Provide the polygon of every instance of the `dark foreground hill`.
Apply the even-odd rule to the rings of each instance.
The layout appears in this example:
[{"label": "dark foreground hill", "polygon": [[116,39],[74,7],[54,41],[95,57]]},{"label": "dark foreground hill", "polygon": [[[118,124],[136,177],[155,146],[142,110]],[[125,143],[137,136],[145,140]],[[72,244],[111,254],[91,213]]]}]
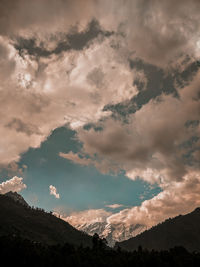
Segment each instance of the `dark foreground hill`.
[{"label": "dark foreground hill", "polygon": [[197,208],[192,212],[186,215],[180,215],[172,219],[168,219],[162,223],[146,231],[135,237],[128,240],[122,242],[116,243],[115,247],[119,247],[126,250],[131,251],[137,249],[139,245],[143,248],[158,250],[162,250],[171,248],[177,246],[181,246],[185,247],[189,251],[200,251],[200,208]]},{"label": "dark foreground hill", "polygon": [[69,243],[75,245],[92,246],[92,237],[89,236],[82,232],[77,230],[68,223],[58,218],[50,213],[48,213],[41,209],[36,208],[31,208],[19,194],[10,192],[2,196],[0,193],[0,236],[20,236],[21,238],[50,245]]}]

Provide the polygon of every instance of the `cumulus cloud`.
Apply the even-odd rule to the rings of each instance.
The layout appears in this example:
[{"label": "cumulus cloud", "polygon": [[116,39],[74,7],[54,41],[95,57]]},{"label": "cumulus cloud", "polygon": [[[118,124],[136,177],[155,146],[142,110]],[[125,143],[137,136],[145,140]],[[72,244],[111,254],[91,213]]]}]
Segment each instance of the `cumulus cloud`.
[{"label": "cumulus cloud", "polygon": [[[118,170],[122,169],[126,171],[126,175],[132,179],[136,179],[138,176],[150,183],[157,183],[160,185],[167,182],[176,180],[181,180],[184,175],[190,172],[192,162],[188,162],[184,159],[184,155],[190,154],[191,146],[184,145],[194,136],[199,137],[199,124],[193,127],[187,126],[187,122],[198,121],[200,113],[200,102],[198,97],[199,91],[199,87],[198,83],[200,76],[199,72],[192,83],[179,91],[179,98],[176,98],[171,95],[163,95],[157,99],[150,101],[134,114],[130,115],[128,123],[124,123],[113,119],[108,119],[101,123],[102,131],[96,131],[92,128],[88,130],[80,129],[78,132],[78,138],[83,144],[82,155],[84,153],[92,159],[97,158],[100,167],[102,162],[105,166],[110,164],[110,168],[118,166]],[[192,148],[194,151],[198,149],[198,143],[194,142]]]},{"label": "cumulus cloud", "polygon": [[[95,1],[89,0],[63,1],[46,0],[38,1],[1,1],[0,53],[1,57],[0,76],[1,81],[0,92],[1,115],[0,134],[5,138],[0,144],[2,148],[0,152],[0,163],[7,164],[20,159],[20,154],[24,152],[30,147],[38,147],[55,128],[69,123],[72,128],[77,128],[112,114],[103,110],[106,105],[119,103],[132,98],[138,93],[136,86],[133,86],[133,79],[145,81],[142,72],[136,73],[129,69],[129,59],[133,57],[140,57],[151,63],[163,65],[175,58],[177,53],[191,54],[194,59],[199,52],[199,24],[198,1],[170,1],[166,3],[153,0],[146,2],[136,0],[123,2],[122,0],[112,1]],[[103,34],[97,34],[96,38],[90,40],[88,36],[88,44],[80,51],[64,51],[60,45],[60,55],[54,55],[44,58],[39,56],[35,58],[27,52],[20,55],[14,47],[13,43],[21,37],[34,41],[38,47],[46,47],[51,50],[56,47],[67,33],[80,33],[79,37],[73,41],[81,43],[85,37],[80,32],[87,33],[87,26],[93,18],[98,20],[102,28],[114,33],[104,38]],[[146,42],[149,46],[144,45],[144,35]]]},{"label": "cumulus cloud", "polygon": [[[124,227],[140,225],[144,226],[143,231],[161,222],[170,217],[174,217],[180,214],[186,214],[194,209],[200,205],[199,191],[200,189],[200,177],[199,172],[192,172],[184,176],[182,181],[175,181],[171,183],[164,188],[162,192],[155,196],[151,199],[143,201],[141,205],[130,208],[124,209],[116,213],[108,212],[103,209],[92,210],[88,210],[77,212],[73,212],[68,216],[62,216],[62,219],[66,220],[71,224],[80,229],[87,224],[92,224],[96,222],[104,222],[108,224],[115,225],[124,225]],[[105,207],[112,206],[117,205],[119,204],[113,205],[108,205]],[[116,235],[120,233],[117,232]]]},{"label": "cumulus cloud", "polygon": [[51,185],[49,187],[50,195],[56,196],[54,197],[58,199],[60,198],[60,196],[58,192],[57,194],[57,190],[55,186]]},{"label": "cumulus cloud", "polygon": [[65,51],[62,55],[54,55],[49,58],[42,58],[38,60],[27,54],[21,57],[18,52],[5,37],[0,37],[0,45],[3,57],[1,67],[3,70],[0,75],[6,71],[7,75],[2,75],[1,79],[0,94],[0,112],[2,119],[0,125],[0,133],[4,138],[1,143],[0,163],[4,164],[8,164],[13,161],[19,161],[21,153],[25,152],[30,147],[38,147],[42,143],[55,128],[68,124],[73,128],[81,127],[85,124],[92,122],[96,122],[103,117],[109,116],[111,112],[103,110],[104,106],[110,103],[115,104],[133,97],[138,92],[136,86],[132,85],[133,75],[129,68],[128,61],[123,56],[118,58],[118,53],[121,47],[116,49],[111,46],[113,39],[112,35],[110,38],[95,41],[81,53],[78,51]]},{"label": "cumulus cloud", "polygon": [[199,172],[191,172],[183,177],[183,181],[175,181],[171,183],[160,193],[151,199],[149,200],[145,200],[140,206],[129,209],[125,209],[116,214],[109,217],[108,220],[111,223],[117,223],[122,222],[126,224],[144,224],[149,228],[154,225],[161,222],[170,217],[173,217],[179,214],[185,214],[191,211],[200,205],[199,191],[200,187],[200,176]]},{"label": "cumulus cloud", "polygon": [[23,182],[23,179],[24,178],[15,176],[9,180],[6,181],[1,183],[0,186],[0,193],[3,194],[4,194],[10,191],[17,192],[19,192],[27,187]]},{"label": "cumulus cloud", "polygon": [[97,131],[92,128],[88,130],[78,129],[78,137],[83,145],[81,153],[91,159],[90,163],[95,165],[100,170],[109,171],[112,167],[124,170],[127,177],[134,180],[138,178],[142,179],[151,184],[157,183],[163,191],[151,199],[142,202],[141,206],[125,209],[108,217],[107,221],[114,224],[121,222],[128,225],[143,224],[148,228],[170,217],[189,212],[196,207],[200,205],[199,199],[199,184],[200,180],[199,171],[199,139],[200,127],[198,122],[200,113],[199,82],[200,76],[200,71],[190,84],[178,90],[179,97],[175,97],[170,95],[164,95],[154,100],[152,100],[135,113],[129,116],[129,121],[125,123],[110,118],[104,121],[100,124],[102,131]]}]

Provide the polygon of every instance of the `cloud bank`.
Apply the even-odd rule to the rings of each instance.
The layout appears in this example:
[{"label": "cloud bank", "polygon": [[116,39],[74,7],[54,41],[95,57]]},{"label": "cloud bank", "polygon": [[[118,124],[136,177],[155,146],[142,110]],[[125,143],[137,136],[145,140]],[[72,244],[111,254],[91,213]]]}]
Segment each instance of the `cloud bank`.
[{"label": "cloud bank", "polygon": [[[38,147],[55,128],[68,124],[73,128],[81,127],[85,124],[97,121],[112,114],[104,109],[106,105],[119,103],[130,100],[138,93],[137,87],[133,85],[133,81],[142,75],[130,69],[129,60],[138,57],[150,63],[164,67],[173,65],[173,60],[179,63],[179,57],[188,56],[194,60],[199,59],[199,1],[175,1],[160,2],[155,0],[147,1],[125,1],[121,0],[103,1],[82,0],[70,1],[53,0],[31,1],[20,0],[16,1],[1,1],[0,24],[0,52],[1,60],[0,75],[1,83],[0,92],[2,121],[0,127],[0,134],[5,137],[1,144],[0,163],[5,164],[20,160],[20,155],[30,147]],[[44,48],[50,51],[57,49],[57,54],[37,54],[36,51],[45,51]],[[99,25],[91,29],[91,20],[97,20]],[[24,38],[22,43],[18,42],[18,49],[15,43]],[[66,50],[67,44],[70,44],[70,49]],[[82,48],[77,51],[77,45]],[[82,42],[86,46],[81,46]]]},{"label": "cloud bank", "polygon": [[[124,170],[127,177],[134,180],[141,179],[151,184],[157,183],[162,189],[161,193],[149,200],[142,202],[141,206],[125,209],[108,217],[106,220],[111,223],[116,224],[122,222],[128,225],[135,224],[140,224],[144,225],[148,228],[164,220],[169,217],[173,217],[179,214],[184,214],[189,212],[200,205],[199,190],[200,175],[199,170],[199,153],[200,127],[198,122],[200,115],[199,81],[200,76],[199,72],[189,86],[179,89],[179,97],[175,97],[171,95],[163,95],[157,99],[151,101],[135,113],[129,116],[129,121],[125,123],[118,120],[108,119],[101,123],[102,131],[97,131],[92,128],[88,130],[79,129],[77,138],[83,142],[83,148],[81,152],[81,161],[84,162],[84,155],[87,155],[87,164],[93,164],[103,172]],[[81,164],[77,160],[78,155],[69,153],[64,157]]]},{"label": "cloud bank", "polygon": [[[79,129],[77,136],[79,140],[83,143],[82,158],[78,157],[78,155],[71,152],[67,154],[60,154],[64,157],[83,165],[93,164],[97,167],[99,163],[100,169],[105,166],[111,169],[118,166],[118,170],[122,169],[126,171],[126,175],[131,179],[135,179],[140,176],[149,183],[157,183],[160,185],[165,184],[171,181],[181,181],[183,176],[188,173],[192,169],[199,169],[198,161],[191,155],[189,159],[184,159],[184,155],[188,155],[192,152],[198,154],[199,142],[198,143],[199,133],[199,123],[193,124],[198,121],[200,113],[199,87],[200,71],[189,86],[179,90],[179,97],[177,98],[171,95],[164,95],[154,100],[150,101],[134,114],[130,114],[128,123],[124,123],[119,120],[115,120],[110,118],[99,124],[102,128],[101,132],[94,129]],[[196,141],[190,144],[195,135]],[[90,157],[86,159],[83,156],[84,154]]]},{"label": "cloud bank", "polygon": [[115,213],[109,212],[103,209],[91,210],[87,210],[78,212],[74,212],[67,216],[62,216],[62,219],[66,220],[71,224],[78,228],[80,228],[87,224],[92,224],[98,222],[104,222],[108,224],[115,225],[124,225],[124,227],[128,227],[132,226],[140,225],[144,226],[143,230],[150,228],[158,223],[159,223],[170,217],[174,217],[180,214],[186,214],[194,209],[200,205],[199,191],[200,189],[200,174],[195,172],[188,175],[184,176],[182,182],[174,182],[172,183],[160,193],[149,200],[145,200],[140,206],[136,206],[131,208],[124,209],[119,212]]},{"label": "cloud bank", "polygon": [[148,1],[140,0],[113,0],[109,1],[103,0],[99,1],[91,0],[77,0],[73,1],[51,0],[32,1],[18,0],[14,3],[11,0],[1,1],[0,11],[1,10],[0,16],[1,20],[0,34],[8,36],[19,35],[30,36],[34,36],[34,34],[47,43],[51,41],[52,45],[55,44],[56,37],[52,38],[52,33],[54,36],[58,33],[71,30],[74,25],[80,30],[84,28],[91,19],[96,18],[104,28],[125,36],[127,41],[128,49],[145,60],[152,63],[162,65],[174,60],[183,53],[195,56],[199,56],[199,12],[200,4],[198,0],[192,0],[189,2],[186,0],[179,0],[175,2],[173,0],[165,1],[152,0]]}]

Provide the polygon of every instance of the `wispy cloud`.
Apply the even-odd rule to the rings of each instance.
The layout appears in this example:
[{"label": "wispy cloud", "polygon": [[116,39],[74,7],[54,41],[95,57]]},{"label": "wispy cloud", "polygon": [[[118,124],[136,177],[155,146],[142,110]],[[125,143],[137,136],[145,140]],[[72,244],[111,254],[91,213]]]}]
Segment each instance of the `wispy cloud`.
[{"label": "wispy cloud", "polygon": [[125,206],[121,204],[109,204],[111,205],[106,205],[104,206],[112,209],[115,209]]},{"label": "wispy cloud", "polygon": [[61,157],[69,160],[77,164],[84,165],[82,166],[87,166],[91,164],[92,164],[93,161],[92,160],[88,158],[89,159],[81,157],[77,154],[72,152],[72,151],[68,153],[64,153],[60,152],[59,155]]}]

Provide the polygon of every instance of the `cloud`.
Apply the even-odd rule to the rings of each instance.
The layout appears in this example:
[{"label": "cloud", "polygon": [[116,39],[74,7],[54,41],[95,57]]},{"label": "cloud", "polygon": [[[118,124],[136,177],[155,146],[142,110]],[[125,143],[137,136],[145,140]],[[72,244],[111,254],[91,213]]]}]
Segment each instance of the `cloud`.
[{"label": "cloud", "polygon": [[[143,201],[141,205],[131,208],[124,209],[106,218],[107,222],[113,224],[123,223],[129,225],[143,224],[148,228],[170,217],[173,217],[179,214],[185,214],[191,211],[195,208],[200,205],[199,190],[200,181],[199,150],[200,127],[199,122],[200,109],[199,86],[200,73],[199,71],[190,84],[178,90],[179,96],[165,95],[150,101],[139,110],[129,116],[129,120],[125,122],[109,118],[96,125],[101,127],[101,131],[97,131],[93,128],[87,129],[78,129],[77,134],[78,139],[82,142],[83,147],[80,152],[84,160],[84,154],[90,159],[90,163],[94,165],[101,171],[109,172],[114,167],[114,171],[118,172],[123,169],[127,177],[134,180],[139,178],[146,181],[151,184],[158,184],[162,191],[151,199]],[[75,153],[72,157],[76,158]]]},{"label": "cloud", "polygon": [[80,0],[76,0],[72,2],[68,0],[66,1],[58,0],[45,0],[37,1],[31,0],[28,4],[26,0],[18,0],[14,2],[11,0],[2,0],[0,4],[0,16],[1,20],[0,33],[4,35],[14,35],[19,32],[22,34],[28,34],[28,30],[33,33],[34,32],[40,35],[48,33],[51,33],[56,31],[60,32],[64,29],[68,29],[79,21],[81,21],[81,24],[87,23],[88,19],[92,16],[92,11],[93,1],[88,0],[84,1]]},{"label": "cloud", "polygon": [[55,197],[55,198],[59,199],[60,197],[60,196],[57,192],[57,190],[55,186],[51,185],[49,187],[50,195],[54,195]]},{"label": "cloud", "polygon": [[104,206],[112,209],[116,209],[124,206],[121,204],[113,204],[109,205],[106,205]]},{"label": "cloud", "polygon": [[15,175],[18,176],[22,175],[27,169],[27,165],[23,164],[22,166],[19,166],[19,164],[15,162],[11,162],[10,164],[6,165],[4,165],[0,164],[0,169],[2,173],[3,171],[3,174],[1,175],[11,177]]},{"label": "cloud", "polygon": [[[199,36],[200,4],[198,0],[159,1],[123,0],[100,1],[86,0],[67,1],[55,0],[28,1],[24,0],[13,1],[9,0],[1,0],[0,6],[0,136],[4,136],[0,141],[0,166],[19,161],[20,155],[30,148],[37,148],[50,134],[55,128],[65,125],[77,130],[77,138],[83,143],[83,149],[77,154],[70,152],[59,156],[83,165],[93,164],[102,172],[124,170],[127,177],[134,180],[139,177],[150,183],[158,183],[163,192],[139,208],[126,209],[111,219],[116,219],[138,211],[138,218],[146,218],[150,213],[155,214],[149,220],[152,224],[170,214],[174,214],[170,208],[168,196],[175,200],[180,187],[183,195],[178,197],[192,198],[192,206],[197,204],[196,195],[192,190],[194,184],[199,182],[196,174],[199,170],[199,141],[193,141],[199,137],[199,123],[194,127],[186,123],[199,120],[199,85],[200,73],[198,73],[192,82],[183,88],[179,88],[177,97],[164,94],[142,106],[124,122],[114,119],[111,111],[105,111],[104,107],[110,104],[119,104],[130,100],[139,93],[134,80],[147,84],[147,79],[141,71],[136,73],[135,69],[130,69],[130,60],[139,58],[151,64],[162,67],[166,73],[184,56],[189,56],[194,63],[200,56]],[[91,29],[90,23],[94,18],[98,21],[102,32],[114,32],[105,39],[103,34],[97,34],[87,39]],[[97,123],[103,131],[81,129],[87,123]],[[22,54],[16,46],[17,39],[22,49],[26,45],[18,40],[31,41]],[[159,202],[166,208],[161,215],[154,213]],[[43,57],[44,48],[55,52]],[[67,41],[72,45],[75,49],[67,49]],[[181,210],[181,205],[177,204],[174,212]],[[184,190],[187,186],[189,194]],[[169,186],[174,185],[175,189]]]},{"label": "cloud", "polygon": [[[77,212],[73,212],[66,216],[61,216],[62,219],[67,221],[79,229],[88,224],[92,224],[98,222],[104,222],[110,224],[114,226],[119,225],[123,225],[126,227],[140,225],[144,226],[143,230],[150,228],[155,225],[161,222],[170,217],[174,217],[180,214],[186,214],[194,209],[200,205],[199,191],[200,189],[200,176],[199,172],[192,172],[184,176],[182,181],[174,181],[164,188],[162,192],[155,196],[151,199],[143,201],[141,205],[130,208],[124,209],[116,213],[108,212],[103,209],[99,209],[95,210],[94,209]],[[118,230],[116,230],[116,237],[120,236]],[[108,205],[105,207],[112,206],[114,205]]]},{"label": "cloud", "polygon": [[71,150],[69,153],[61,153],[60,151],[59,156],[69,160],[77,164],[84,165],[82,166],[87,166],[91,164],[92,163],[91,159],[82,158],[78,155],[77,154],[72,152]]},{"label": "cloud", "polygon": [[49,58],[42,58],[39,60],[27,54],[20,56],[17,50],[13,47],[8,38],[0,37],[0,54],[2,50],[2,71],[0,91],[0,114],[2,114],[2,119],[0,123],[0,133],[4,138],[1,143],[0,160],[0,164],[8,164],[13,161],[18,161],[21,154],[31,147],[36,148],[44,141],[55,128],[68,124],[72,128],[80,127],[88,123],[95,122],[104,117],[110,116],[111,112],[103,110],[104,106],[110,103],[116,104],[127,99],[131,99],[138,92],[136,86],[132,85],[133,74],[130,70],[128,62],[123,56],[119,57],[118,53],[121,48],[115,49],[111,46],[114,37],[110,36],[109,38],[94,41],[90,46],[85,48],[83,53],[76,51],[66,51],[61,55],[54,55]]},{"label": "cloud", "polygon": [[199,191],[200,187],[200,176],[199,172],[192,172],[184,176],[182,181],[174,182],[165,187],[163,191],[151,199],[149,200],[145,200],[140,206],[129,209],[125,209],[116,214],[113,215],[108,218],[108,222],[115,223],[122,222],[126,224],[144,224],[149,228],[154,225],[165,220],[167,218],[176,216],[180,214],[185,214],[191,211],[200,205]]},{"label": "cloud", "polygon": [[32,56],[39,57],[49,57],[54,54],[61,54],[65,51],[75,50],[80,51],[91,44],[94,39],[99,38],[105,38],[111,36],[112,32],[102,30],[97,20],[92,19],[84,30],[79,32],[77,26],[73,31],[66,34],[56,35],[53,39],[47,40],[49,41],[48,45],[41,43],[38,44],[38,40],[34,37],[28,39],[21,37],[17,38],[14,45],[17,50],[18,50],[21,55],[27,53]]},{"label": "cloud", "polygon": [[[150,101],[134,114],[129,115],[129,119],[126,123],[109,118],[98,125],[102,127],[102,131],[97,131],[92,128],[88,130],[80,129],[78,131],[77,137],[82,142],[83,146],[81,153],[92,159],[91,163],[97,161],[94,165],[100,169],[104,168],[111,169],[113,165],[115,172],[118,166],[118,171],[122,169],[130,179],[135,179],[139,177],[150,183],[157,183],[161,185],[168,182],[181,180],[184,175],[190,172],[191,168],[198,168],[198,166],[193,166],[193,159],[187,160],[183,157],[191,152],[191,145],[186,145],[193,136],[199,137],[199,123],[193,127],[187,126],[187,122],[192,121],[198,121],[200,113],[199,109],[200,105],[200,100],[198,99],[199,89],[198,83],[200,76],[200,71],[190,85],[178,91],[179,95],[178,98],[171,95],[164,95],[154,100]],[[198,143],[192,142],[192,148],[195,152],[198,148]]]},{"label": "cloud", "polygon": [[15,176],[9,180],[6,181],[1,183],[0,186],[0,193],[3,194],[4,194],[10,191],[17,192],[18,192],[26,188],[27,187],[23,182],[23,178]]},{"label": "cloud", "polygon": [[178,0],[175,4],[173,0],[165,1],[160,1],[152,0],[148,1],[134,0],[135,1],[129,0],[125,2],[121,0],[115,1],[101,1],[101,9],[105,12],[104,16],[100,17],[101,22],[104,27],[114,29],[125,36],[128,49],[135,52],[134,57],[139,57],[152,64],[162,66],[166,66],[179,58],[183,54],[187,54],[193,57],[199,58],[200,54],[199,45],[199,34],[200,28],[198,23],[199,17],[198,11],[200,4],[198,0],[194,0],[189,2],[186,0]]},{"label": "cloud", "polygon": [[[21,0],[17,1],[0,1],[0,16],[1,20],[0,33],[0,53],[1,57],[0,72],[1,83],[0,90],[0,112],[1,116],[0,133],[5,138],[0,144],[1,148],[0,155],[0,164],[7,164],[20,159],[20,155],[31,147],[36,148],[44,141],[55,128],[68,124],[74,129],[89,123],[94,122],[111,115],[111,111],[105,111],[104,107],[111,104],[115,104],[132,99],[138,93],[137,86],[133,81],[138,80],[146,83],[146,78],[141,71],[131,70],[129,64],[130,58],[140,58],[154,64],[165,65],[176,57],[177,53],[188,54],[196,61],[199,48],[199,24],[198,1],[184,1],[184,5],[179,1],[170,1],[166,4],[155,1],[144,2],[136,0],[124,2],[120,0],[114,1],[101,1],[83,0],[69,1],[54,0],[30,1]],[[48,58],[43,58],[38,48],[45,48],[49,51],[60,51],[59,55],[55,53],[50,54]],[[15,45],[17,40],[23,40],[21,47],[25,46],[25,40],[29,42],[24,52],[20,54]],[[71,42],[71,46],[81,46],[74,50],[66,50],[66,42]],[[106,35],[107,32],[113,32],[113,35]],[[100,26],[91,27],[99,23]],[[146,41],[144,46],[144,35]],[[64,39],[63,48],[61,44]]]},{"label": "cloud", "polygon": [[150,63],[165,66],[176,60],[184,53],[196,58],[200,56],[199,35],[200,27],[198,22],[200,18],[199,12],[200,4],[198,0],[192,0],[189,2],[186,0],[178,0],[175,4],[173,0],[165,1],[149,0],[151,1],[137,0],[128,0],[124,2],[123,0],[113,0],[109,1],[105,0],[98,1],[92,0],[74,0],[76,1],[49,0],[33,1],[19,0],[14,2],[10,0],[2,0],[0,4],[0,15],[1,19],[0,34],[13,37],[22,36],[31,38],[36,37],[36,43],[43,43],[45,48],[53,44],[55,48],[57,39],[62,39],[63,32],[73,32],[73,26],[80,31],[94,18],[99,21],[103,28],[109,31],[114,31],[118,35],[124,36],[126,44],[127,50],[131,51],[134,57],[139,57]]},{"label": "cloud", "polygon": [[15,130],[15,131],[24,133],[28,135],[29,136],[33,134],[37,134],[40,135],[40,133],[36,126],[31,124],[30,122],[30,124],[26,124],[22,121],[20,119],[14,118],[12,118],[14,119],[10,121],[6,126],[7,127]]},{"label": "cloud", "polygon": [[68,216],[62,216],[62,218],[78,228],[85,224],[90,223],[88,224],[99,222],[105,222],[106,220],[112,213],[104,210],[105,209],[88,209],[90,210],[86,210],[77,212],[73,212]]}]

